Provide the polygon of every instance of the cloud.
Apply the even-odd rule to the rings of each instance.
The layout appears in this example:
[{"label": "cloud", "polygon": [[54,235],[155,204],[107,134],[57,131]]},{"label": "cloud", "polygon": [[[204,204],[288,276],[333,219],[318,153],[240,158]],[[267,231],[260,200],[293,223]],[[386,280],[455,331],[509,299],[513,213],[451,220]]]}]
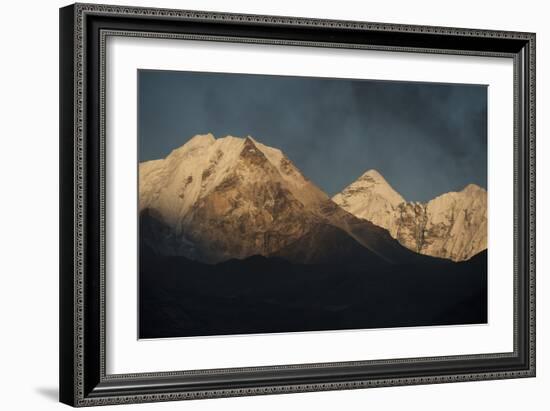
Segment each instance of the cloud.
[{"label": "cloud", "polygon": [[262,143],[282,149],[310,179],[331,195],[337,193],[368,169],[375,168],[408,200],[425,201],[444,192],[460,189],[471,182],[487,187],[487,90],[485,86],[446,84],[232,74],[141,70],[139,74],[139,120],[140,160],[162,158],[195,134],[211,132],[218,138],[229,134],[239,136],[252,135]]}]

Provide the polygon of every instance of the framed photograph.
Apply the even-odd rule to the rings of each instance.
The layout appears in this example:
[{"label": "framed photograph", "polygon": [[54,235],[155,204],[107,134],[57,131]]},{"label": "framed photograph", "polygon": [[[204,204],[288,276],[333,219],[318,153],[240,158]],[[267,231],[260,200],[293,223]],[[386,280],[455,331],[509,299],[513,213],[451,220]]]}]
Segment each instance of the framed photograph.
[{"label": "framed photograph", "polygon": [[60,202],[61,206],[60,307],[60,400],[68,405],[82,406],[527,377],[535,377],[535,34],[529,33],[82,4],[60,9]]}]

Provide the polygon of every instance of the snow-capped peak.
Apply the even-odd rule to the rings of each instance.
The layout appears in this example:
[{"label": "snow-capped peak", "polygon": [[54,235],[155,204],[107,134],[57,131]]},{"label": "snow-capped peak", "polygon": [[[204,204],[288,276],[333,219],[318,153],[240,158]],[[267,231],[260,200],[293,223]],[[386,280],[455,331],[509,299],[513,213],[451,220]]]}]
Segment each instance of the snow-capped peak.
[{"label": "snow-capped peak", "polygon": [[376,180],[380,180],[386,182],[386,181],[382,175],[376,170],[375,169],[371,169],[367,171],[358,179],[363,179],[363,178],[367,179],[370,178]]},{"label": "snow-capped peak", "polygon": [[182,150],[183,151],[187,151],[202,147],[207,147],[215,143],[216,139],[212,133],[205,134],[200,134],[196,135],[189,140],[182,146],[174,151]]},{"label": "snow-capped peak", "polygon": [[196,135],[187,142],[184,146],[191,147],[191,146],[202,145],[209,145],[215,142],[216,140],[215,136],[211,133],[206,133],[208,134],[200,134]]},{"label": "snow-capped peak", "polygon": [[481,194],[486,193],[486,190],[479,186],[475,184],[472,183],[467,185],[460,191],[463,193],[472,194],[476,193],[480,193]]},{"label": "snow-capped peak", "polygon": [[207,261],[218,261],[224,258],[240,258],[256,254],[266,255],[303,235],[320,215],[325,203],[330,201],[327,195],[307,179],[281,151],[260,143],[250,136],[243,138],[231,136],[216,139],[212,134],[196,135],[163,159],[141,163],[139,171],[140,211],[150,210],[154,216],[171,230],[170,236],[166,237],[165,252],[192,256],[194,252],[188,244],[193,244],[202,249],[202,260]]},{"label": "snow-capped peak", "polygon": [[409,249],[421,253],[461,261],[469,258],[487,247],[487,221],[486,217],[487,201],[487,191],[475,184],[469,184],[460,191],[441,194],[427,203],[407,202],[397,193],[391,187],[380,173],[375,170],[369,170],[353,183],[332,199],[347,211],[360,218],[365,219],[388,230],[392,236]]},{"label": "snow-capped peak", "polygon": [[183,219],[200,198],[204,198],[231,175],[236,176],[242,181],[246,181],[251,184],[258,180],[265,173],[269,174],[271,179],[276,179],[304,205],[315,204],[328,199],[325,193],[309,182],[286,156],[279,150],[260,143],[251,136],[245,138],[230,136],[215,139],[212,133],[196,135],[180,147],[174,150],[164,159],[145,162],[140,164],[140,210],[154,206],[163,216],[166,221],[173,224]]},{"label": "snow-capped peak", "polygon": [[378,171],[371,169],[364,173],[354,182],[348,186],[340,193],[332,198],[338,204],[342,205],[345,209],[353,214],[364,218],[361,214],[361,210],[365,210],[365,207],[370,208],[370,204],[374,201],[378,202],[387,202],[390,206],[395,207],[405,201],[401,195],[394,190],[391,186]]}]

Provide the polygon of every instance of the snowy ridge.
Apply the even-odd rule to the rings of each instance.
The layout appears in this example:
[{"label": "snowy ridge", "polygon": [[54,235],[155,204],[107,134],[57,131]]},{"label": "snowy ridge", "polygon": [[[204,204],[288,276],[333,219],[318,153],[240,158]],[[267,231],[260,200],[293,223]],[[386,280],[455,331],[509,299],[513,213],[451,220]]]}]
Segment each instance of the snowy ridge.
[{"label": "snowy ridge", "polygon": [[378,171],[374,170],[369,170],[348,186],[340,193],[333,197],[333,201],[355,216],[368,220],[381,227],[389,228],[394,213],[399,204],[405,202],[402,196],[394,190]]},{"label": "snowy ridge", "polygon": [[403,245],[416,252],[436,257],[448,258],[457,261],[466,260],[487,248],[487,192],[482,188],[474,184],[469,184],[462,191],[443,194],[426,203],[406,202],[377,171],[370,170],[341,192],[333,197],[333,201],[349,212],[360,218],[365,219],[388,230],[391,235]]},{"label": "snowy ridge", "polygon": [[329,197],[308,180],[281,151],[261,144],[251,137],[241,138],[230,136],[217,139],[211,134],[195,136],[182,146],[174,150],[164,159],[141,163],[139,170],[140,212],[155,218],[164,228],[151,229],[157,233],[149,232],[156,241],[150,241],[150,246],[163,254],[183,255],[208,262],[215,262],[230,258],[244,258],[251,255],[268,255],[303,235],[322,218],[323,203],[331,202]]},{"label": "snowy ridge", "polygon": [[[216,139],[212,134],[201,134],[194,137],[162,159],[144,162],[139,165],[139,207],[144,237],[149,248],[162,255],[181,255],[209,263],[257,255],[269,256],[287,252],[306,241],[321,245],[327,250],[336,250],[335,238],[347,235],[378,258],[390,263],[411,261],[420,257],[417,253],[461,261],[486,248],[486,191],[472,184],[459,193],[447,193],[425,204],[406,202],[376,170],[370,170],[332,199],[303,175],[281,150],[264,145],[249,136],[245,138],[230,136]],[[343,238],[342,243],[355,244]]]}]

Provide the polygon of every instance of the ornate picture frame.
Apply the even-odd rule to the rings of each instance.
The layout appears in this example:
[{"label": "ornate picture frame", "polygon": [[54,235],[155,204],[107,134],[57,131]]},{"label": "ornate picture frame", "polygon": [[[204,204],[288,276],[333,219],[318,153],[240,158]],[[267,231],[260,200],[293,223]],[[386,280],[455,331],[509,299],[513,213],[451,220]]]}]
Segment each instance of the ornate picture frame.
[{"label": "ornate picture frame", "polygon": [[[84,4],[76,4],[60,9],[60,351],[60,401],[73,406],[85,406],[329,390],[530,377],[535,377],[535,35],[531,33],[298,18]],[[508,223],[514,227],[513,350],[509,352],[481,353],[462,355],[366,360],[359,358],[353,361],[225,368],[191,369],[109,375],[106,368],[107,345],[106,306],[106,253],[105,234],[108,227],[105,209],[106,185],[106,117],[105,96],[108,83],[106,68],[106,41],[111,36],[201,41],[364,50],[512,59],[513,63],[514,219]]]}]

